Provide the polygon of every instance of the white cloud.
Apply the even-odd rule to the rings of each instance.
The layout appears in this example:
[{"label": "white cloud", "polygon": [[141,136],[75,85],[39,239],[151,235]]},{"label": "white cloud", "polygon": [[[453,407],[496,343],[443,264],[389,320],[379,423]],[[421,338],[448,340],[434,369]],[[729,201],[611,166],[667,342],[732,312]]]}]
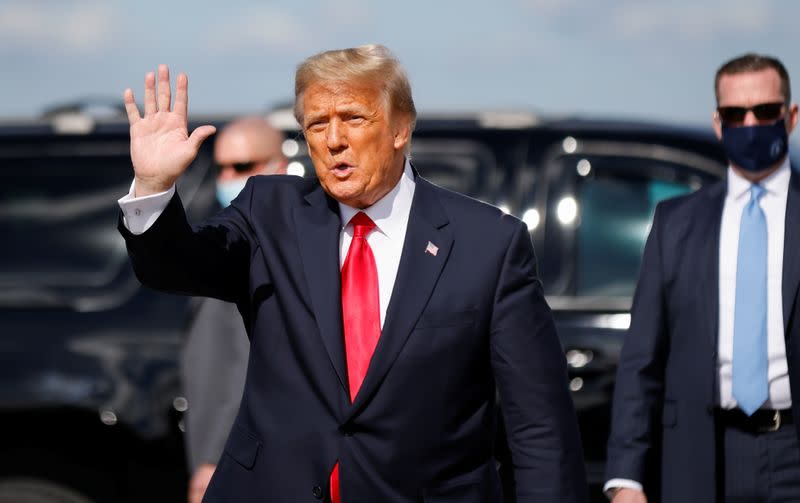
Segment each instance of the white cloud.
[{"label": "white cloud", "polygon": [[0,44],[7,47],[59,52],[65,49],[84,53],[105,51],[113,36],[112,28],[116,23],[114,14],[108,4],[97,2],[72,2],[63,4],[57,3],[13,2],[0,5]]},{"label": "white cloud", "polygon": [[225,52],[242,49],[293,50],[301,49],[308,46],[309,29],[288,11],[271,6],[265,5],[244,9],[231,13],[219,19],[214,34],[209,37],[210,49]]},{"label": "white cloud", "polygon": [[295,5],[267,4],[250,6],[234,10],[229,9],[217,19],[213,34],[207,39],[210,51],[228,53],[233,51],[257,49],[295,55],[304,57],[315,51],[367,43],[382,43],[374,37],[378,16],[373,5],[366,0],[323,0],[304,3],[302,9]]},{"label": "white cloud", "polygon": [[631,2],[617,8],[612,14],[611,23],[613,31],[623,38],[677,37],[688,41],[708,40],[722,35],[733,36],[757,35],[770,29],[773,21],[772,13],[767,2],[761,3],[720,1],[711,3],[699,4],[686,3],[671,4]]}]

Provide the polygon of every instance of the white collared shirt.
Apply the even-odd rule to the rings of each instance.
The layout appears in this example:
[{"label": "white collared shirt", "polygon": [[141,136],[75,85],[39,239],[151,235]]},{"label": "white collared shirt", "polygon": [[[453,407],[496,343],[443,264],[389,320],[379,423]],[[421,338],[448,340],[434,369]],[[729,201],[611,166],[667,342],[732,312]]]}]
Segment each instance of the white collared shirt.
[{"label": "white collared shirt", "polygon": [[[376,228],[366,237],[375,258],[379,284],[381,327],[384,323],[387,308],[392,294],[402,252],[415,188],[414,177],[409,160],[406,159],[402,176],[394,188],[381,199],[365,210],[361,210],[338,203],[342,225],[340,233],[340,269],[344,262],[352,239],[353,229],[349,222],[356,213],[363,211],[375,222]],[[166,207],[175,192],[174,186],[162,193],[135,198],[132,184],[129,193],[117,201],[123,213],[123,222],[128,230],[137,235],[146,231],[155,222]]]},{"label": "white collared shirt", "polygon": [[348,223],[359,211],[363,211],[376,223],[376,228],[368,234],[367,241],[374,255],[378,275],[381,325],[383,327],[387,308],[392,294],[403,248],[415,187],[414,177],[409,161],[406,160],[403,174],[395,187],[381,199],[368,208],[361,210],[339,203],[340,216],[342,224],[340,236],[340,269],[343,265],[353,236],[353,226]]},{"label": "white collared shirt", "polygon": [[[788,157],[779,169],[758,183],[766,190],[759,202],[766,218],[768,234],[767,322],[769,398],[763,407],[773,409],[785,409],[792,406],[785,349],[782,290],[785,214],[791,173]],[[736,407],[737,403],[732,394],[732,362],[738,242],[741,216],[744,208],[749,203],[751,182],[742,177],[729,167],[727,182],[728,186],[721,220],[719,250],[719,309],[718,360],[719,406],[728,409]]]},{"label": "white collared shirt", "polygon": [[150,228],[155,222],[161,214],[175,193],[176,189],[174,184],[166,191],[160,193],[137,197],[134,195],[135,179],[130,186],[129,193],[117,200],[123,214],[123,223],[130,232],[135,235],[140,235]]}]

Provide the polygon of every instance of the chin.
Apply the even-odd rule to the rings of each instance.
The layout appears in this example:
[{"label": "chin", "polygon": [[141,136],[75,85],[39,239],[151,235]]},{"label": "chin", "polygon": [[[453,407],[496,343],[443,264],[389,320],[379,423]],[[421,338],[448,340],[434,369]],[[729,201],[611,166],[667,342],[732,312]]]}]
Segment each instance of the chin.
[{"label": "chin", "polygon": [[355,191],[349,190],[346,188],[327,185],[325,188],[326,192],[333,198],[343,204],[354,207],[363,207],[358,204],[361,194]]}]

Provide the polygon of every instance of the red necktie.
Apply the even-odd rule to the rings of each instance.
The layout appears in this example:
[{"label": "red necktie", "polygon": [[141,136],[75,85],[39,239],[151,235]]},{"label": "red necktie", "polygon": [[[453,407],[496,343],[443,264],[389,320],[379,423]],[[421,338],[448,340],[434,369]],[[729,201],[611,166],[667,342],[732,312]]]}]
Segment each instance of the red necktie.
[{"label": "red necktie", "polygon": [[[354,401],[366,374],[373,353],[381,333],[380,316],[380,307],[377,269],[372,251],[366,239],[369,232],[374,229],[375,224],[364,212],[359,212],[349,221],[353,226],[353,237],[341,272],[343,323],[349,387],[351,401]],[[331,496],[333,503],[340,503],[339,484],[339,466],[337,462],[331,474]]]}]

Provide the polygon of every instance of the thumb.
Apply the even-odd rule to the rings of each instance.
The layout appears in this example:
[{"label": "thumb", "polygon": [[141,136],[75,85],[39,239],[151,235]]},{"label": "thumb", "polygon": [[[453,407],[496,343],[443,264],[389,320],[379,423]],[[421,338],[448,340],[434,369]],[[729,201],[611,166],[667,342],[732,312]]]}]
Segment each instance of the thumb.
[{"label": "thumb", "polygon": [[192,132],[188,139],[192,145],[195,151],[199,150],[202,143],[210,136],[216,132],[216,127],[209,125],[205,125],[197,128]]}]

